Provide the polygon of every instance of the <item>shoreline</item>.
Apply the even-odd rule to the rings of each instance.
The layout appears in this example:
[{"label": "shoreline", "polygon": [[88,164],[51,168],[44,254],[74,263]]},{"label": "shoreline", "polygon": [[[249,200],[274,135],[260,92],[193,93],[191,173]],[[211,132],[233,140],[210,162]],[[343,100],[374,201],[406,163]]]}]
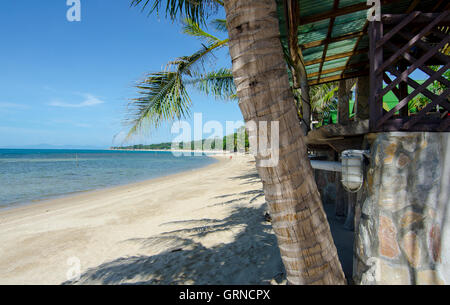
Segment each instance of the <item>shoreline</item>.
[{"label": "shoreline", "polygon": [[45,203],[51,201],[74,197],[79,195],[96,192],[102,191],[106,191],[114,188],[131,186],[135,184],[146,183],[150,181],[177,175],[185,173],[194,172],[198,170],[212,166],[222,161],[219,157],[220,155],[213,156],[208,154],[207,157],[217,160],[214,163],[205,165],[194,169],[188,169],[178,172],[179,173],[166,174],[162,176],[146,179],[139,181],[130,182],[93,189],[77,191],[63,194],[55,195],[51,195],[40,198],[34,200],[23,202],[14,202],[0,207],[0,214],[5,211],[14,210],[23,207]]},{"label": "shoreline", "polygon": [[283,282],[283,269],[276,242],[271,226],[264,218],[266,207],[261,184],[254,165],[254,158],[247,156],[238,156],[231,159],[225,156],[216,156],[218,162],[198,169],[136,183],[78,194],[68,197],[48,200],[0,212],[0,284],[62,284],[71,279],[67,275],[78,261],[80,277],[70,284],[117,284],[134,283],[157,284],[275,284]]},{"label": "shoreline", "polygon": [[0,209],[0,218],[5,213],[9,211],[15,211],[19,209],[26,209],[32,206],[41,206],[50,205],[54,203],[59,203],[60,201],[69,200],[76,198],[79,196],[100,195],[103,193],[107,193],[110,191],[118,191],[132,187],[137,187],[149,184],[150,182],[158,183],[158,181],[163,181],[167,179],[181,177],[190,173],[210,169],[216,165],[220,165],[219,163],[228,161],[217,156],[208,156],[216,160],[216,162],[193,169],[188,169],[180,172],[157,177],[135,182],[126,183],[122,184],[109,186],[95,189],[80,191],[47,197],[30,201],[29,202],[13,203],[13,206],[6,206]]}]

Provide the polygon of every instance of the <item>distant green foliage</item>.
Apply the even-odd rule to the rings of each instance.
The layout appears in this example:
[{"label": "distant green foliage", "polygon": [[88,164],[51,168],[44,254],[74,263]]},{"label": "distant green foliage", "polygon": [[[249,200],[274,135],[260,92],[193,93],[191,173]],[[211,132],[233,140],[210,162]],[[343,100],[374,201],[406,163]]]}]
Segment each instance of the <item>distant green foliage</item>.
[{"label": "distant green foliage", "polygon": [[121,150],[169,150],[171,147],[172,143],[161,143],[159,144],[144,145],[142,144],[129,146],[119,147],[112,147],[112,149]]},{"label": "distant green foliage", "polygon": [[319,123],[315,124],[315,128],[332,123],[332,112],[338,110],[338,96],[339,82],[331,82],[327,83],[310,87],[310,99],[312,111],[315,118]]},{"label": "distant green foliage", "polygon": [[[158,143],[160,144],[143,145],[143,144],[127,146],[117,147],[113,147],[110,149],[121,150],[170,150],[172,147],[172,143]],[[204,139],[200,141],[193,141],[186,143],[178,143],[178,147],[181,149],[195,150],[198,147],[208,151],[209,149],[216,150],[215,140],[211,143],[211,147],[205,147],[207,139]],[[243,132],[243,129],[240,129],[232,135],[224,136],[222,140],[222,150],[227,151],[227,142],[229,138],[233,137],[233,143],[231,147],[234,152],[237,152],[240,145],[238,145],[238,133]],[[249,147],[249,140],[247,132],[245,134],[245,150],[248,151]],[[188,144],[185,149],[184,144]]]}]

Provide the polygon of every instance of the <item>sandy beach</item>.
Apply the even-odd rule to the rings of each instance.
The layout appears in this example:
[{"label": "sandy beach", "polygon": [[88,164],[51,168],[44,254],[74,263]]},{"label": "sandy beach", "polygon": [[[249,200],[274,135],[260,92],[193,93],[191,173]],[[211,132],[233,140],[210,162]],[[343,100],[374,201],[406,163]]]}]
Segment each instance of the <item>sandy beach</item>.
[{"label": "sandy beach", "polygon": [[123,284],[127,283],[150,284],[271,284],[284,283],[283,267],[270,223],[265,221],[264,215],[267,209],[262,191],[262,185],[256,173],[253,157],[249,156],[213,156],[220,161],[204,168],[139,183],[69,196],[0,212],[0,284]]}]

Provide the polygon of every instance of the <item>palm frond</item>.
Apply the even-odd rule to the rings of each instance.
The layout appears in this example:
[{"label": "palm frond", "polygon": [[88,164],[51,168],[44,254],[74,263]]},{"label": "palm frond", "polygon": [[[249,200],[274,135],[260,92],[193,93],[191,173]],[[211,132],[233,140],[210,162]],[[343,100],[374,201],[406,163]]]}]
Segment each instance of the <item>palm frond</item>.
[{"label": "palm frond", "polygon": [[175,61],[169,62],[166,69],[175,68],[183,72],[182,73],[191,77],[199,76],[203,74],[205,70],[204,64],[210,57],[214,55],[214,52],[226,46],[227,46],[229,39],[215,41],[208,45],[202,45],[201,49],[195,53],[189,56],[184,56],[177,59]]},{"label": "palm frond", "polygon": [[185,118],[190,115],[191,100],[187,92],[184,78],[197,76],[205,73],[203,63],[212,52],[226,45],[229,40],[222,40],[203,47],[198,51],[190,56],[184,56],[170,62],[167,66],[165,71],[152,73],[136,85],[139,97],[131,100],[129,104],[131,118],[127,123],[132,126],[128,134],[128,139],[135,133],[144,129],[144,127],[158,127],[162,122]]},{"label": "palm frond", "polygon": [[226,21],[225,19],[215,19],[211,21],[211,25],[215,28],[216,31],[221,32],[227,33],[228,31]]},{"label": "palm frond", "polygon": [[332,83],[327,83],[320,85],[314,86],[310,88],[310,99],[312,110],[315,112],[321,112],[327,109],[327,108],[334,107],[333,105],[337,98],[339,86],[338,82],[330,82]]},{"label": "palm frond", "polygon": [[132,127],[129,132],[128,137],[140,130],[145,125],[150,125],[154,127],[158,126],[164,121],[168,121],[185,117],[189,114],[189,109],[191,105],[191,101],[188,95],[179,73],[175,72],[157,72],[150,75],[136,86],[140,91],[137,93],[142,97],[132,99],[129,105],[132,110]]},{"label": "palm frond", "polygon": [[208,33],[202,29],[198,23],[189,18],[185,18],[183,21],[183,25],[182,32],[185,34],[199,38],[205,41],[209,44],[212,44],[217,42],[221,40],[220,39],[211,34]]},{"label": "palm frond", "polygon": [[216,71],[209,72],[204,75],[200,78],[187,82],[191,84],[200,91],[208,95],[213,95],[217,99],[228,100],[232,100],[236,99],[236,90],[232,73],[230,69],[223,68]]},{"label": "palm frond", "polygon": [[173,21],[179,18],[189,18],[200,24],[204,24],[207,18],[211,15],[217,12],[218,8],[223,5],[223,0],[152,0],[154,1],[146,0],[132,0],[131,5],[135,7],[142,6],[142,11],[148,8],[149,10],[149,15],[155,12],[159,14],[161,10],[165,11],[165,15]]}]

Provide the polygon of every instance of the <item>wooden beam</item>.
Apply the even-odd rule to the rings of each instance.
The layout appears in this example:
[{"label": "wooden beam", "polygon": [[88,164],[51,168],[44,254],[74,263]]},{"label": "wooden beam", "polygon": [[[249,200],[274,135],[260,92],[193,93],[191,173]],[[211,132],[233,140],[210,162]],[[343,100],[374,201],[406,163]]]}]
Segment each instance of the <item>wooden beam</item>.
[{"label": "wooden beam", "polygon": [[403,53],[410,49],[412,47],[424,36],[435,26],[441,21],[448,16],[449,13],[450,12],[446,11],[442,13],[425,27],[416,35],[405,45],[401,48],[381,65],[376,71],[377,74],[381,74],[385,69],[386,67],[390,65]]},{"label": "wooden beam", "polygon": [[439,127],[437,131],[442,132],[449,131],[450,123],[450,116],[447,116],[443,121]]},{"label": "wooden beam", "polygon": [[[326,74],[340,71],[344,71],[345,69],[349,69],[361,67],[369,64],[368,60],[363,62],[360,62],[346,66],[342,66],[334,68],[329,69],[322,71],[322,74]],[[316,72],[308,75],[308,78],[312,78],[318,76],[318,72]]]},{"label": "wooden beam", "polygon": [[327,139],[339,137],[348,137],[367,134],[369,130],[369,120],[361,120],[357,121],[350,121],[348,125],[335,124],[325,125],[321,127],[310,132],[304,141],[308,144],[319,144],[324,142],[318,139]]},{"label": "wooden beam", "polygon": [[[391,117],[398,111],[402,108],[408,105],[409,101],[413,99],[417,95],[426,89],[436,78],[444,73],[450,67],[450,63],[446,66],[442,67],[439,71],[435,72],[434,76],[429,78],[421,85],[417,88],[405,98],[399,101],[399,103],[394,107],[386,114],[381,118],[377,122],[377,127],[380,127],[382,125]],[[448,98],[444,96],[449,89],[448,89],[440,96],[433,100],[431,104],[439,103],[441,99]],[[401,77],[399,77],[395,80],[397,80]]]},{"label": "wooden beam", "polygon": [[438,1],[438,2],[432,9],[432,11],[435,11],[440,7],[444,0],[442,0]]},{"label": "wooden beam", "polygon": [[412,12],[413,10],[414,12],[414,10],[420,2],[420,0],[413,0],[409,7],[408,8],[406,12],[406,14],[408,14]]},{"label": "wooden beam", "polygon": [[[369,9],[370,7],[365,3],[360,3],[348,6],[342,8],[334,9],[333,10],[311,16],[305,17],[300,20],[300,25],[303,25],[331,18],[335,18],[341,16]],[[402,1],[400,0],[381,0],[382,5],[390,4],[395,2]]]},{"label": "wooden beam", "polygon": [[319,81],[317,80],[309,81],[309,85],[311,86],[313,85],[317,85],[335,81],[340,80],[348,79],[351,78],[355,78],[360,76],[364,76],[368,75],[368,71],[359,71],[350,73],[344,74],[342,74],[325,78],[324,78]]},{"label": "wooden beam", "polygon": [[440,125],[441,125],[441,121],[431,120],[431,118],[427,118],[427,121],[423,123],[419,122],[415,124],[409,128],[404,127],[405,123],[410,119],[408,118],[400,118],[394,119],[388,121],[382,126],[375,131],[379,132],[383,132],[400,131],[398,130],[407,131],[419,131],[432,132],[437,131]]},{"label": "wooden beam", "polygon": [[[408,129],[412,128],[413,125],[417,123],[433,108],[441,103],[441,101],[447,100],[448,97],[450,93],[450,89],[446,89],[439,98],[435,100],[430,103],[415,116],[403,125],[403,128]],[[447,110],[449,110],[450,106],[447,106]],[[443,104],[445,108],[445,106],[447,104]]]},{"label": "wooden beam", "polygon": [[[404,99],[408,97],[408,85],[406,81],[401,81],[403,82],[400,82],[398,87],[400,94],[400,96],[399,101]],[[401,108],[400,111],[400,116],[409,116],[408,104],[406,106]],[[403,71],[407,69],[407,65],[406,67],[405,63],[401,63],[399,66],[400,71]]]},{"label": "wooden beam", "polygon": [[[360,42],[362,39],[364,35],[367,31],[369,24],[369,23],[367,20],[363,28],[363,34],[361,34],[357,40],[353,49],[352,52],[356,52],[357,48],[358,49]],[[350,56],[346,62],[345,64],[346,68],[344,69],[342,73],[344,73],[346,69],[347,71],[347,66],[348,66],[352,56]]]},{"label": "wooden beam", "polygon": [[[395,96],[400,100],[402,99],[401,94],[398,88],[394,87],[392,90]],[[389,85],[390,83],[391,85],[392,81],[386,73],[383,73],[383,79],[385,83]]]},{"label": "wooden beam", "polygon": [[[404,20],[407,16],[406,14],[384,14],[381,19],[381,22],[386,25],[395,24],[397,24]],[[412,23],[413,24],[418,24],[429,23],[439,17],[442,13],[421,13],[421,15],[416,18]],[[450,23],[450,17],[447,15],[446,17],[439,21],[438,25],[446,25]]]},{"label": "wooden beam", "polygon": [[[353,51],[342,53],[330,56],[325,58],[325,62],[333,60],[347,57],[355,55],[368,53],[369,49],[367,48],[363,49],[361,49],[353,52]],[[305,66],[308,66],[322,62],[320,57],[319,59],[317,59],[305,62]]]},{"label": "wooden beam", "polygon": [[[449,61],[449,57],[446,55],[440,52],[437,52],[434,56],[444,63],[446,63]],[[406,31],[400,31],[399,34],[401,36],[405,39],[413,39],[413,37],[414,35]],[[419,41],[416,42],[417,46],[423,50],[428,51],[428,50],[430,47],[425,43],[419,40]],[[444,39],[448,38],[448,35],[445,35],[443,32],[442,34],[439,38]],[[432,33],[437,33],[440,31],[436,31]]]},{"label": "wooden beam", "polygon": [[[424,90],[420,92],[420,93],[431,100],[433,100],[437,98],[438,96],[428,90]],[[418,89],[420,86],[420,84],[408,77],[406,80],[406,81],[410,87],[411,87],[414,89]],[[398,77],[402,74],[400,72],[393,68],[391,68],[387,70],[393,75],[397,77]],[[435,71],[432,72],[435,73]],[[438,77],[437,81],[439,79]],[[399,100],[401,100],[400,97]],[[432,76],[434,75],[429,75]]]},{"label": "wooden beam", "polygon": [[311,111],[309,91],[308,82],[308,78],[301,50],[298,43],[298,33],[300,13],[298,0],[286,0],[284,1],[286,17],[286,21],[288,28],[288,37],[289,49],[293,66],[293,70],[294,88],[301,90],[300,98],[301,98],[301,121],[302,128],[305,134],[310,130],[310,125]]},{"label": "wooden beam", "polygon": [[322,13],[321,13],[303,18],[300,22],[300,25],[303,25],[323,20],[330,18],[335,18],[344,15],[368,9],[368,7],[366,3],[358,3],[360,4],[351,5],[337,10],[333,10]]},{"label": "wooden beam", "polygon": [[370,52],[369,57],[371,62],[370,67],[370,94],[369,98],[370,124],[370,130],[373,131],[376,129],[378,120],[382,119],[383,113],[382,96],[381,99],[377,96],[379,91],[383,86],[382,75],[376,73],[382,63],[383,59],[383,48],[376,48],[376,42],[383,38],[383,23],[379,21],[375,21],[370,23],[369,33],[370,45]]},{"label": "wooden beam", "polygon": [[[319,82],[322,74],[322,71],[325,60],[327,54],[329,43],[326,43],[323,50],[321,61],[318,74],[318,79],[317,79]],[[333,18],[330,18],[327,35],[327,40],[330,40],[331,38],[333,28],[335,20],[335,17],[331,17]],[[333,10],[334,10],[338,9],[340,0],[334,0]]]},{"label": "wooden beam", "polygon": [[[431,69],[426,66],[423,65],[418,67],[418,69],[422,70],[422,71],[430,76],[434,76],[435,71]],[[403,57],[412,64],[413,64],[419,60],[417,59],[410,54],[406,52],[402,54]],[[450,81],[449,81],[445,78],[441,76],[442,77],[437,78],[437,81],[441,82],[443,84],[448,87],[450,87]],[[394,50],[399,49],[392,43],[387,41],[386,45],[389,49]],[[392,73],[390,69],[387,70]],[[397,73],[396,76],[398,76]]]},{"label": "wooden beam", "polygon": [[[390,84],[385,88],[381,90],[381,91],[377,97],[377,98],[381,97],[381,98],[390,91],[393,87],[397,85],[402,81],[406,81],[407,78],[409,74],[410,74],[419,67],[423,65],[428,60],[441,48],[447,43],[450,41],[450,36],[447,36],[447,39],[444,40],[440,43],[429,49],[429,51],[423,55],[420,59],[415,62],[398,77]],[[376,71],[376,75],[379,75],[378,71],[384,71],[381,67]]]},{"label": "wooden beam", "polygon": [[400,31],[417,17],[420,15],[420,12],[415,12],[411,14],[410,14],[399,23],[392,29],[389,32],[385,34],[381,40],[377,42],[376,47],[378,48],[380,47],[389,40],[396,34]]},{"label": "wooden beam", "polygon": [[357,31],[359,32],[354,32],[345,34],[341,36],[335,37],[329,38],[331,39],[326,38],[321,40],[314,41],[300,45],[300,46],[303,50],[311,48],[341,41],[351,39],[353,38],[362,36],[368,32],[366,31]]}]

